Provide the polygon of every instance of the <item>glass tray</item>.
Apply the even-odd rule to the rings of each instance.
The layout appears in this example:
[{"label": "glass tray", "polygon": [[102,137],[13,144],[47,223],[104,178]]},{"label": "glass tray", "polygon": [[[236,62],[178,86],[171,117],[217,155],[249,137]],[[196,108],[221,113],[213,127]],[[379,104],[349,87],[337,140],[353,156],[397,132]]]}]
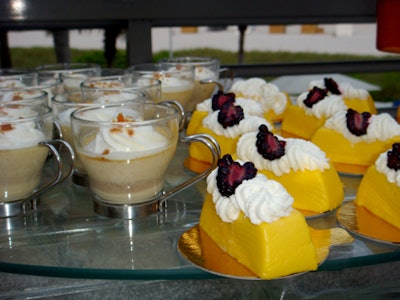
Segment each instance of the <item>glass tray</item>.
[{"label": "glass tray", "polygon": [[[30,211],[27,215],[4,219],[0,219],[0,271],[23,274],[58,277],[97,279],[131,279],[146,280],[169,279],[191,279],[214,278],[219,277],[197,268],[181,256],[176,247],[181,234],[198,223],[205,187],[205,179],[168,200],[167,208],[163,212],[133,220],[125,220],[102,217],[94,213],[92,196],[88,188],[78,186],[68,181],[48,192],[41,197],[38,210]],[[345,268],[400,260],[400,248],[381,244],[356,238],[352,244],[336,247],[331,251],[327,260],[317,270],[339,270]],[[192,176],[192,172],[183,168],[183,161],[188,156],[187,145],[178,144],[176,156],[169,169],[166,185],[173,186]],[[308,220],[310,226],[321,229],[338,227],[335,212]],[[351,197],[354,192],[354,178],[350,178],[351,188],[347,189],[345,197]],[[342,176],[345,187],[347,178]]]}]

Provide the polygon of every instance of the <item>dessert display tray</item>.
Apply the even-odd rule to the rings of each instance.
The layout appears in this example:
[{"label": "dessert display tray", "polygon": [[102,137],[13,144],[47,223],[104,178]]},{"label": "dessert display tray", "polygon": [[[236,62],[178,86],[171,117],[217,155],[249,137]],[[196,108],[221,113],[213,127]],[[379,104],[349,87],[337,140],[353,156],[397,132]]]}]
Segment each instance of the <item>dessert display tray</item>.
[{"label": "dessert display tray", "polygon": [[[178,250],[178,242],[183,234],[198,223],[206,186],[205,179],[182,191],[167,201],[167,207],[158,213],[148,216],[130,220],[108,218],[95,214],[91,191],[86,187],[78,186],[70,180],[41,196],[38,210],[29,211],[26,215],[0,219],[0,271],[14,273],[46,276],[95,279],[136,279],[140,280],[213,278],[219,276],[197,267],[180,254]],[[326,259],[317,270],[337,270],[345,268],[400,260],[400,247],[394,244],[381,243],[354,235],[354,239],[352,243],[337,246],[331,249]],[[192,172],[184,168],[183,163],[188,154],[187,145],[179,144],[175,158],[168,171],[166,186],[174,186],[193,176]],[[308,219],[309,225],[317,229],[339,228],[335,212]],[[347,200],[354,196],[357,178],[348,178],[342,176]]]}]

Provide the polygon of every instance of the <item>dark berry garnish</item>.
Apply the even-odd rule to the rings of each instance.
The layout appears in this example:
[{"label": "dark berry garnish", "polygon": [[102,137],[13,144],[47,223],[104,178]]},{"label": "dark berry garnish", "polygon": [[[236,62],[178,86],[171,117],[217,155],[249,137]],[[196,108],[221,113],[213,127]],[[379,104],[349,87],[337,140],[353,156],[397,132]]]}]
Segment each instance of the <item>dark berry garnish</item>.
[{"label": "dark berry garnish", "polygon": [[259,131],[257,135],[256,145],[258,153],[264,158],[270,160],[277,159],[281,157],[285,154],[285,149],[286,141],[280,140],[272,133],[271,133],[266,125],[262,124],[259,128]]},{"label": "dark berry garnish", "polygon": [[318,87],[313,87],[313,88],[307,95],[306,99],[303,101],[306,106],[310,108],[315,104],[326,97],[328,92],[327,89],[322,89]]},{"label": "dark berry garnish", "polygon": [[243,110],[241,106],[236,106],[231,102],[229,102],[224,105],[221,108],[218,114],[218,121],[223,127],[224,128],[231,127],[240,123],[240,121],[244,119],[244,114]]},{"label": "dark berry garnish", "polygon": [[212,109],[213,111],[220,110],[225,103],[229,102],[233,103],[235,100],[235,94],[233,93],[223,93],[222,91],[218,91],[212,98]]},{"label": "dark berry garnish", "polygon": [[366,134],[369,123],[369,118],[371,117],[371,113],[367,112],[364,112],[360,113],[352,109],[348,109],[346,115],[346,122],[348,130],[353,134],[357,136],[360,136]]},{"label": "dark berry garnish", "polygon": [[398,171],[400,168],[400,143],[394,143],[392,146],[392,150],[389,150],[387,154],[387,167],[396,171]]},{"label": "dark berry garnish", "polygon": [[221,195],[228,197],[234,194],[236,189],[244,180],[248,180],[253,178],[257,175],[257,170],[252,162],[247,162],[242,165],[238,162],[234,162],[230,154],[226,154],[218,161],[217,182],[217,186]]},{"label": "dark berry garnish", "polygon": [[341,93],[338,86],[337,82],[335,81],[331,78],[324,78],[324,83],[327,90],[333,94],[337,95],[341,95]]}]

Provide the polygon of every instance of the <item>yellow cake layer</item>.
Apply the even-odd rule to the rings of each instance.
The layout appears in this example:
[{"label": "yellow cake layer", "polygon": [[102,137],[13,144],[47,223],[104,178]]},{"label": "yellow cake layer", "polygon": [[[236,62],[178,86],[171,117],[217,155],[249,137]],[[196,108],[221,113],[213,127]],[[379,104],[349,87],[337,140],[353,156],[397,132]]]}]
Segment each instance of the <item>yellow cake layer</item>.
[{"label": "yellow cake layer", "polygon": [[[229,138],[221,135],[217,135],[211,130],[205,127],[201,126],[197,133],[202,133],[210,135],[215,138],[219,145],[221,150],[221,157],[226,154],[236,153],[236,145],[238,141],[239,137],[235,138]],[[199,161],[210,163],[212,162],[212,156],[209,149],[203,143],[197,142],[192,142],[189,147],[189,155],[190,157]]]},{"label": "yellow cake layer", "polygon": [[218,246],[262,279],[271,279],[305,271],[316,270],[318,265],[316,251],[314,245],[312,244],[310,232],[304,217],[300,212],[294,209],[288,217],[284,217],[272,223],[262,223],[259,225],[254,225],[241,213],[238,219],[231,223],[223,222],[217,214],[211,197],[208,193],[204,202],[200,218],[200,227],[215,241]]},{"label": "yellow cake layer", "polygon": [[400,229],[400,187],[393,183],[387,182],[386,176],[377,171],[374,163],[368,169],[361,182],[356,195],[356,204],[363,206],[375,215],[383,219],[390,224]]},{"label": "yellow cake layer", "polygon": [[203,111],[199,111],[195,110],[191,116],[190,119],[189,123],[187,127],[186,132],[187,135],[191,135],[199,133],[199,129],[202,125],[202,122],[204,118],[208,115],[208,113]]},{"label": "yellow cake layer", "polygon": [[320,127],[311,139],[311,141],[321,148],[321,150],[325,152],[328,158],[331,160],[337,171],[352,174],[364,174],[366,169],[375,162],[379,154],[391,148],[393,143],[399,141],[400,137],[394,137],[385,141],[377,141],[369,143],[363,142],[359,142],[354,144],[349,141],[340,133],[334,130],[323,127]]},{"label": "yellow cake layer", "polygon": [[304,138],[302,139],[310,140],[316,130],[324,124],[326,118],[319,119],[315,117],[310,115],[306,115],[303,109],[296,105],[291,105],[287,109],[283,120],[281,126],[281,136],[285,137]]},{"label": "yellow cake layer", "polygon": [[377,110],[374,102],[371,96],[369,96],[367,100],[365,100],[357,98],[348,98],[344,97],[344,101],[347,107],[355,110],[361,113],[362,112],[369,112],[372,114],[376,114]]},{"label": "yellow cake layer", "polygon": [[344,196],[344,190],[343,185],[337,172],[332,165],[327,169],[322,172],[319,170],[308,170],[292,172],[278,176],[271,171],[265,170],[259,170],[259,172],[265,174],[267,178],[275,180],[281,183],[285,187],[288,192],[294,199],[293,207],[297,209],[310,211],[320,213],[335,209],[342,203]]}]

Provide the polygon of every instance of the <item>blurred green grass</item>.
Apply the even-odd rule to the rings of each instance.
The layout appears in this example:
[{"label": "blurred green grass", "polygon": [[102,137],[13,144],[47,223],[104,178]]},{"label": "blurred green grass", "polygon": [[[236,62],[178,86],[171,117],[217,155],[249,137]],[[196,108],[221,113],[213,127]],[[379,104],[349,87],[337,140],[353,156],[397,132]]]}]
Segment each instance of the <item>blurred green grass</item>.
[{"label": "blurred green grass", "polygon": [[[268,51],[246,51],[244,54],[244,64],[272,63],[293,62],[306,62],[329,61],[352,60],[364,60],[389,59],[398,58],[395,56],[382,56],[378,57],[374,56],[338,54],[324,54],[308,52],[290,52],[280,51],[276,52]],[[400,69],[399,72],[371,73],[353,73],[345,74],[356,78],[380,86],[382,90],[370,93],[376,101],[394,101],[400,99]],[[46,64],[51,64],[56,62],[55,54],[53,48],[32,47],[34,48],[11,48],[12,64],[14,68],[33,68],[39,65]],[[229,51],[207,48],[200,48],[177,51],[174,51],[174,56],[208,56],[218,58],[222,65],[232,64],[236,64],[238,60],[238,56],[236,51]],[[87,62],[96,63],[104,67],[108,66],[102,50],[91,50],[71,49],[71,62]],[[126,52],[123,50],[118,50],[113,65],[116,68],[124,68],[128,67],[127,63]],[[161,59],[169,56],[169,52],[167,50],[154,53],[153,58],[155,62]],[[274,78],[264,78],[270,80]]]}]

